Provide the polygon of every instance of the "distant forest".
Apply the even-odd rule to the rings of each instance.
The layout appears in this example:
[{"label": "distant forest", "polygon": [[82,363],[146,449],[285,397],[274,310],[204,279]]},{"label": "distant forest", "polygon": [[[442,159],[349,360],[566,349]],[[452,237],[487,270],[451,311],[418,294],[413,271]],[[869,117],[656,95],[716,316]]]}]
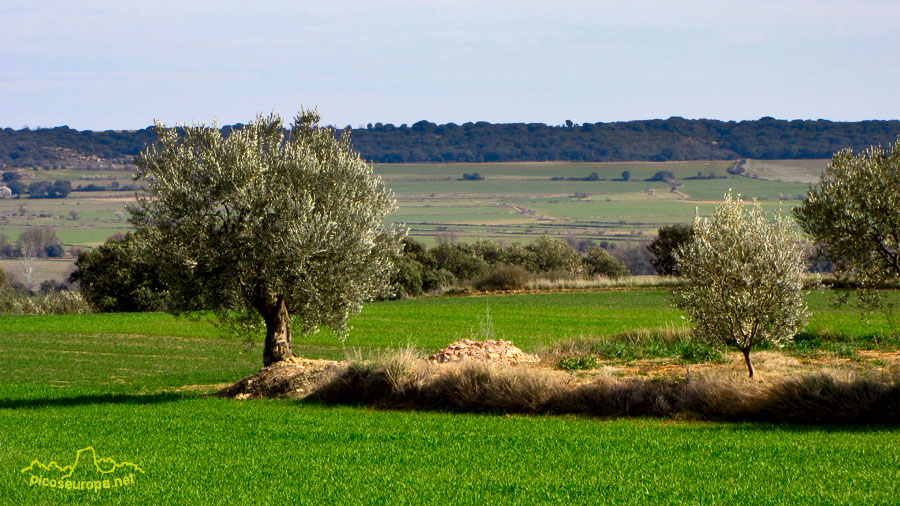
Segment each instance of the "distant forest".
[{"label": "distant forest", "polygon": [[[604,123],[565,124],[557,126],[535,123],[494,124],[485,122],[439,125],[423,120],[410,126],[375,123],[350,132],[353,146],[368,161],[382,163],[421,162],[578,161],[653,161],[731,159],[791,159],[828,158],[837,150],[848,147],[860,150],[874,144],[885,145],[895,141],[900,133],[900,121],[835,122],[823,120],[778,120],[767,117],[752,121],[691,120],[675,117],[665,120],[650,120]],[[93,168],[125,166],[146,145],[156,140],[150,128],[136,131],[80,131],[64,127],[41,129],[0,129],[0,168]],[[226,132],[243,127],[239,124],[222,128]]]}]

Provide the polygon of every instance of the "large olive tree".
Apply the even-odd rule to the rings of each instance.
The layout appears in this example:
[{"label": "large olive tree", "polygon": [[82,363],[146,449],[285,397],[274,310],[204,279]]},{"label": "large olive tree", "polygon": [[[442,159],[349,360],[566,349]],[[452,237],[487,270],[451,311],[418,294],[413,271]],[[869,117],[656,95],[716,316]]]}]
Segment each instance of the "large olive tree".
[{"label": "large olive tree", "polygon": [[823,245],[827,254],[837,267],[839,275],[855,276],[863,286],[877,286],[884,282],[900,278],[900,140],[886,148],[872,147],[856,155],[850,148],[837,152],[823,173],[819,184],[809,190],[807,198],[794,212],[798,222],[807,233]]},{"label": "large olive tree", "polygon": [[160,140],[137,156],[137,178],[146,181],[150,196],[139,199],[131,220],[146,240],[150,252],[162,259],[164,277],[177,305],[214,308],[223,316],[247,315],[261,317],[267,327],[262,361],[267,365],[291,357],[291,323],[306,335],[325,325],[340,333],[345,330],[348,317],[359,312],[363,302],[385,290],[393,268],[390,258],[398,252],[403,231],[382,226],[385,216],[396,207],[392,194],[350,147],[348,135],[336,138],[332,129],[319,127],[320,116],[314,111],[300,111],[287,132],[279,116],[261,117],[225,136],[215,126],[155,127]]},{"label": "large olive tree", "polygon": [[770,221],[757,202],[747,205],[728,194],[710,218],[695,216],[692,240],[675,253],[685,284],[673,292],[673,301],[693,322],[695,336],[706,341],[731,345],[741,349],[751,378],[755,373],[750,358],[751,348],[765,340],[779,346],[789,341],[806,320],[807,313],[803,295],[803,252],[795,237],[791,222],[780,214],[774,215]]}]

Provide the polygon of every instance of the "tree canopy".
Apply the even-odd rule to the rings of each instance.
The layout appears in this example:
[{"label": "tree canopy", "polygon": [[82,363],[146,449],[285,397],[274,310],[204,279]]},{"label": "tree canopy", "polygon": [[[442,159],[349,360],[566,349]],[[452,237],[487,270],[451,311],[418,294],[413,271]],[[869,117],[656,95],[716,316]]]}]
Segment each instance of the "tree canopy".
[{"label": "tree canopy", "polygon": [[[672,117],[668,118],[620,122],[553,125],[538,123],[495,124],[482,122],[436,124],[428,121],[399,125],[376,123],[353,131],[353,145],[367,161],[381,163],[412,162],[469,162],[566,160],[573,161],[649,161],[690,160],[827,158],[842,148],[863,149],[871,143],[890,143],[900,132],[900,121],[835,122],[824,120],[778,120],[771,118],[740,122]],[[152,128],[134,131],[80,131],[65,127],[41,129],[0,129],[0,168],[46,168],[123,166],[147,144],[154,141]],[[242,129],[245,125],[238,124],[221,128],[224,135]],[[733,169],[738,174],[740,164]]]},{"label": "tree canopy", "polygon": [[685,311],[694,324],[694,335],[701,339],[735,346],[743,352],[750,378],[755,374],[749,352],[756,345],[766,340],[778,346],[790,340],[807,318],[806,304],[803,300],[803,252],[796,239],[791,221],[779,214],[774,215],[770,222],[757,202],[745,207],[739,196],[736,200],[729,192],[710,218],[695,217],[692,240],[676,253],[679,269],[686,282],[672,293],[675,305]]},{"label": "tree canopy", "polygon": [[900,139],[886,148],[873,146],[858,154],[849,149],[842,150],[834,154],[818,185],[809,189],[807,199],[794,210],[798,222],[809,235],[822,244],[828,257],[837,267],[838,275],[854,276],[865,286],[877,286],[890,280],[900,279]]},{"label": "tree canopy", "polygon": [[264,321],[267,335],[262,359],[266,365],[291,357],[291,322],[305,335],[325,325],[339,333],[345,330],[348,317],[359,312],[364,302],[385,290],[393,268],[391,257],[399,251],[402,230],[385,228],[382,221],[396,206],[391,192],[350,147],[349,136],[337,137],[330,128],[321,128],[317,111],[300,111],[287,131],[278,115],[263,116],[225,137],[217,127],[187,126],[176,130],[157,123],[155,129],[160,140],[137,157],[137,178],[147,181],[149,197],[139,199],[131,218],[151,253],[162,259],[162,276],[170,289],[175,305],[200,306],[216,309],[223,318],[237,314]]}]

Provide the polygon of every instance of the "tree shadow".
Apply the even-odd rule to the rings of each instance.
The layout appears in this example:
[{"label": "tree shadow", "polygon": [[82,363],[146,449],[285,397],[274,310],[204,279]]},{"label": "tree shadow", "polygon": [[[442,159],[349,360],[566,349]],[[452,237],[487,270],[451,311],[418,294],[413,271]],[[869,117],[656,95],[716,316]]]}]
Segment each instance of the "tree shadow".
[{"label": "tree shadow", "polygon": [[27,409],[51,407],[74,407],[90,405],[121,404],[147,405],[173,402],[186,399],[184,395],[173,393],[158,393],[145,395],[127,394],[101,394],[79,395],[71,397],[8,399],[0,399],[0,409]]}]

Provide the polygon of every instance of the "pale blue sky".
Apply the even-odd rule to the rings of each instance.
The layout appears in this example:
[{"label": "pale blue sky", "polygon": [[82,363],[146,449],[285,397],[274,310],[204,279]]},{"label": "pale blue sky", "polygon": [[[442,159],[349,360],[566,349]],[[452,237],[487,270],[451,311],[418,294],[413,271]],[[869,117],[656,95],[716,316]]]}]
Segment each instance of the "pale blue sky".
[{"label": "pale blue sky", "polygon": [[302,106],[318,106],[327,124],[359,126],[371,122],[410,124],[422,119],[438,122],[597,122],[677,116],[734,120],[761,118],[855,120],[900,118],[900,2],[892,0],[727,1],[630,0],[626,2],[446,0],[296,1],[64,1],[2,0],[0,16],[0,126],[25,127],[68,125],[80,129],[140,129],[158,118],[167,124],[218,121],[222,124],[248,121],[258,112],[276,111],[290,117]]}]

